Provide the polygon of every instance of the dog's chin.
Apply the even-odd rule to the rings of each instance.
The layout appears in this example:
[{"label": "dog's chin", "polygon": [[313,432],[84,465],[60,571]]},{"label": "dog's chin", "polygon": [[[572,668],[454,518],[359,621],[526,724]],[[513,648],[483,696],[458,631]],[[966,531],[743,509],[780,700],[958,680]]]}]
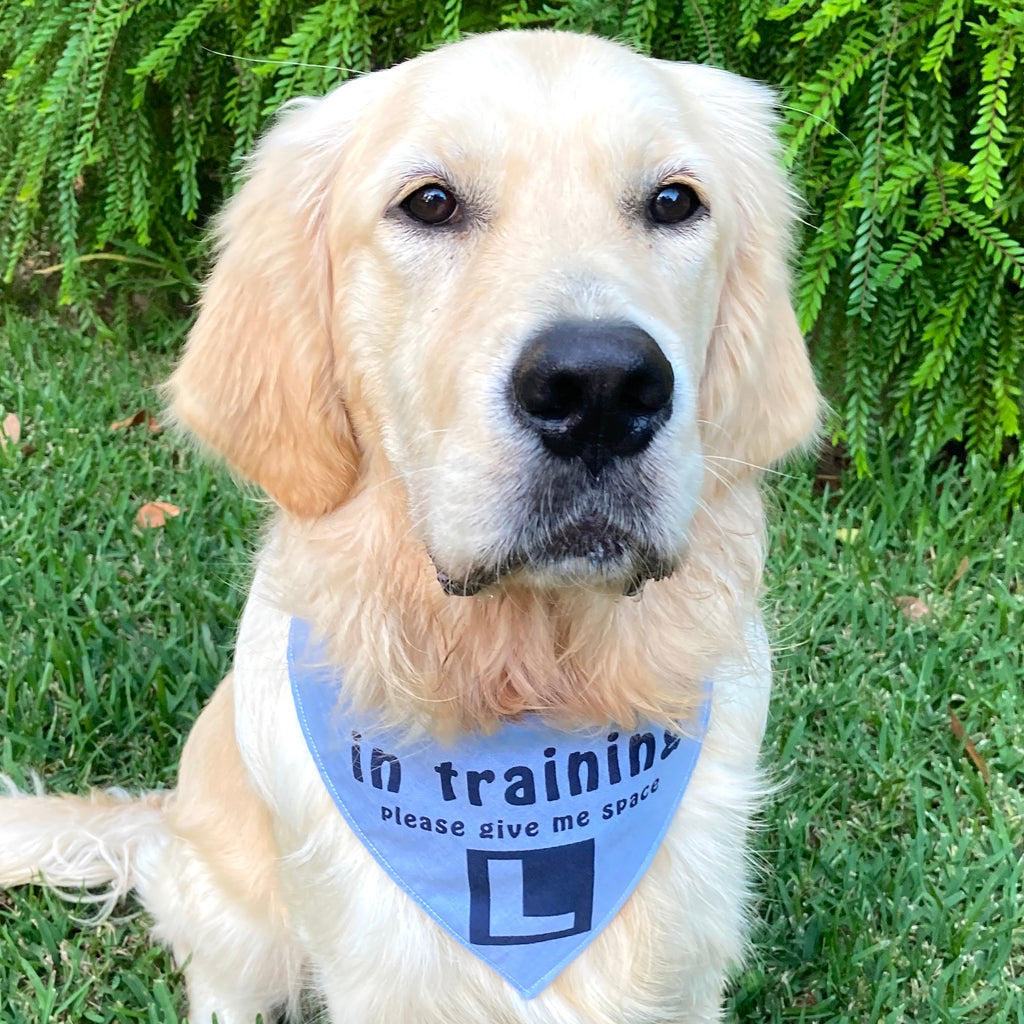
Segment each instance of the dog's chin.
[{"label": "dog's chin", "polygon": [[646,582],[664,578],[672,574],[679,564],[679,556],[660,552],[649,542],[593,517],[584,517],[555,531],[532,537],[513,546],[502,556],[483,561],[459,573],[448,572],[438,566],[437,581],[450,596],[472,596],[503,584],[513,584],[548,590],[581,589],[633,596],[641,591]]}]

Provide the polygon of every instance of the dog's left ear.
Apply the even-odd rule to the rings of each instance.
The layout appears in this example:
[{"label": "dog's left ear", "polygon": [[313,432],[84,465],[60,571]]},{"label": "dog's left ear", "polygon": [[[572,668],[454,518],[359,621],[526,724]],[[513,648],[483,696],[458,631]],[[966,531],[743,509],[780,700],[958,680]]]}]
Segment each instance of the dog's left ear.
[{"label": "dog's left ear", "polygon": [[822,403],[806,348],[790,300],[789,260],[792,227],[795,220],[794,201],[779,163],[774,94],[764,86],[714,68],[691,65],[673,65],[673,73],[686,84],[688,113],[705,122],[701,137],[713,140],[717,176],[723,185],[725,202],[711,211],[732,241],[715,325],[700,386],[700,407],[706,452],[718,458],[718,476],[735,479],[765,467],[814,439],[819,428]]},{"label": "dog's left ear", "polygon": [[219,217],[216,229],[217,255],[186,350],[167,387],[172,417],[246,478],[255,481],[281,506],[296,515],[312,517],[326,513],[344,501],[357,475],[358,449],[341,392],[339,366],[342,348],[332,336],[331,311],[333,281],[326,222],[331,188],[355,125],[376,85],[369,76],[347,84],[321,100],[301,101],[286,109],[251,157],[247,180]]}]

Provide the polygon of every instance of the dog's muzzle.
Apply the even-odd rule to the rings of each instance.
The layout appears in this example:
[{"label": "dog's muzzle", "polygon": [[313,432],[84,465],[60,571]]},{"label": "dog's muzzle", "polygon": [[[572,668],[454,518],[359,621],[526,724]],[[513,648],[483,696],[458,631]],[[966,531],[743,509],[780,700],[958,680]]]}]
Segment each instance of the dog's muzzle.
[{"label": "dog's muzzle", "polygon": [[470,596],[512,574],[524,572],[538,579],[590,586],[603,583],[627,594],[638,593],[646,580],[662,578],[675,570],[677,556],[658,550],[648,521],[654,486],[650,473],[639,458],[671,415],[675,379],[672,366],[657,342],[635,324],[571,321],[550,325],[526,342],[511,372],[509,393],[513,419],[540,444],[539,461],[524,472],[521,503],[512,521],[517,523],[505,546],[461,577],[439,571],[438,580],[448,594]]}]

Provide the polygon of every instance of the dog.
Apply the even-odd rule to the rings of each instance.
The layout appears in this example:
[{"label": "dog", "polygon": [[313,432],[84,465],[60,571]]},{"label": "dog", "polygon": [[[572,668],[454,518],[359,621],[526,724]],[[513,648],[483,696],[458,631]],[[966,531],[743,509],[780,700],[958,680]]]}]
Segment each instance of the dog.
[{"label": "dog", "polygon": [[713,67],[660,62],[599,38],[543,31],[482,34],[287,106],[254,151],[244,183],[218,219],[216,260],[185,352],[167,387],[172,418],[276,504],[240,627],[234,665],[189,734],[173,793],[9,796],[0,801],[0,883],[134,889],[185,974],[193,1024],[246,1024],[296,1013],[309,992],[338,1024],[677,1024],[720,1020],[725,977],[744,953],[749,883],[744,837],[764,788],[757,764],[770,691],[770,655],[757,607],[764,547],[762,471],[815,436],[820,398],[787,292],[794,202],[779,164],[771,92]]}]

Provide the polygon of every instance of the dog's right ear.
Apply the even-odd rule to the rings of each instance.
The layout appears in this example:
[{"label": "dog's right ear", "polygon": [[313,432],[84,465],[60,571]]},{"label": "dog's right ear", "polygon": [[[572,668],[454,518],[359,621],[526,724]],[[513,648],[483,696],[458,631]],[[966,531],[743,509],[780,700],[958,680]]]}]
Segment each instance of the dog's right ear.
[{"label": "dog's right ear", "polygon": [[291,104],[258,146],[250,161],[248,179],[220,215],[215,229],[217,260],[204,291],[199,315],[181,361],[168,383],[171,416],[245,477],[256,482],[283,508],[299,516],[319,516],[342,504],[357,474],[358,449],[340,392],[331,328],[332,276],[327,227],[329,196],[348,139],[372,89],[367,78],[347,84],[324,99]]}]

